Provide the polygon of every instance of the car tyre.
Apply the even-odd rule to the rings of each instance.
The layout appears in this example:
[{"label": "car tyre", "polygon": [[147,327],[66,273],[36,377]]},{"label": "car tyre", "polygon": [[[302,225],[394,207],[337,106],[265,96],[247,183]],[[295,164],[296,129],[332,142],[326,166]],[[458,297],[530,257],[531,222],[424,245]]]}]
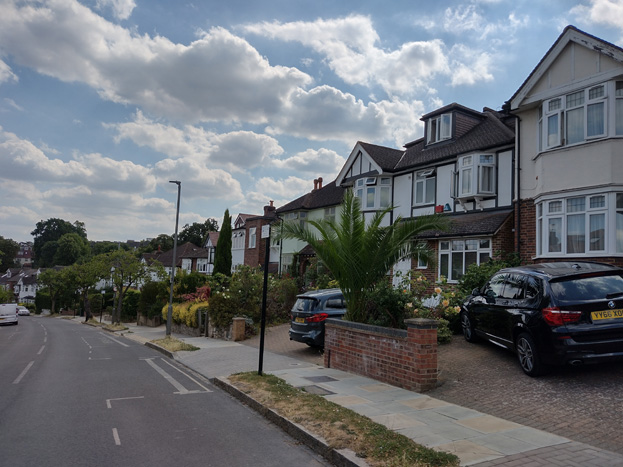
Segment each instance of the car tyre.
[{"label": "car tyre", "polygon": [[467,312],[463,311],[461,314],[461,324],[464,338],[468,342],[472,343],[477,341],[477,337],[476,337],[474,329],[473,324]]},{"label": "car tyre", "polygon": [[518,336],[516,343],[516,351],[520,365],[525,374],[532,377],[540,376],[546,372],[546,367],[541,361],[539,353],[532,337],[528,333],[523,333]]}]

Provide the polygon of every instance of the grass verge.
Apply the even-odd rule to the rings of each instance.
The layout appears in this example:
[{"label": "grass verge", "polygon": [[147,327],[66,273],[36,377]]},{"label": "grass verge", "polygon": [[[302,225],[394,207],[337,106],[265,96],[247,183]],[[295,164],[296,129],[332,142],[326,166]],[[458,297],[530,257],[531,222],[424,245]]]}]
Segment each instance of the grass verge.
[{"label": "grass verge", "polygon": [[153,340],[151,342],[172,352],[181,351],[192,351],[199,350],[199,348],[193,345],[184,342],[175,338],[171,337],[165,337],[165,338]]},{"label": "grass verge", "polygon": [[330,446],[336,449],[349,448],[372,466],[404,467],[409,466],[459,466],[459,458],[449,453],[437,451],[420,445],[403,435],[397,433],[351,410],[331,402],[320,396],[308,393],[293,387],[274,375],[262,375],[252,372],[231,375],[228,380],[237,388],[286,418],[301,425],[311,432],[325,439]]}]

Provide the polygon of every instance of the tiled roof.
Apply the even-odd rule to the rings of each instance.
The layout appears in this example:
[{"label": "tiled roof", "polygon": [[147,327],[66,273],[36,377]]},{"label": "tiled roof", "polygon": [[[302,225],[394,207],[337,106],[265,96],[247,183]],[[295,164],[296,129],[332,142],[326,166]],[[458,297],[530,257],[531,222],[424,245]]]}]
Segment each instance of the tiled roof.
[{"label": "tiled roof", "polygon": [[[184,258],[209,258],[209,252],[205,249],[197,246],[189,242],[177,247],[176,255],[177,257],[176,266],[181,266],[181,260]],[[157,253],[144,254],[143,257],[147,262],[153,261],[157,261],[161,263],[166,267],[170,267],[173,259],[173,249],[171,249],[158,255]]]},{"label": "tiled roof", "polygon": [[319,208],[339,205],[342,201],[344,191],[343,187],[337,186],[334,180],[321,188],[310,192],[277,209],[277,213],[280,214],[286,212],[317,209]]},{"label": "tiled roof", "polygon": [[420,237],[427,238],[437,238],[467,236],[490,235],[495,234],[512,213],[512,209],[506,209],[502,210],[465,213],[458,213],[446,215],[450,221],[450,225],[448,231],[431,231],[423,233]]},{"label": "tiled roof", "polygon": [[220,233],[218,232],[209,232],[208,235],[212,245],[213,246],[215,247],[217,245]]},{"label": "tiled roof", "polygon": [[395,168],[397,170],[429,165],[473,151],[484,150],[514,143],[515,138],[513,130],[501,120],[501,114],[487,109],[481,115],[482,120],[463,135],[455,139],[427,146],[423,137],[409,146]]},{"label": "tiled roof", "polygon": [[381,168],[385,172],[392,172],[396,165],[400,160],[404,151],[385,147],[363,142],[357,142],[366,152]]}]

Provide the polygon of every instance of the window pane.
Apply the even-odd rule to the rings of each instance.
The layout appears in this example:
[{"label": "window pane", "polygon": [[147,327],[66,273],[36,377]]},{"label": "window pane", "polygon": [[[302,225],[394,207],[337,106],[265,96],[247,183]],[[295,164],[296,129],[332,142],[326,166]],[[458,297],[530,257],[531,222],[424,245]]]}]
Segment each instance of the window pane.
[{"label": "window pane", "polygon": [[550,100],[548,106],[548,111],[551,111],[559,109],[561,106],[561,99],[559,98],[555,99]]},{"label": "window pane", "polygon": [[450,248],[450,243],[447,241],[443,241],[441,242],[440,243],[440,250],[449,250]]},{"label": "window pane", "polygon": [[548,208],[548,212],[551,213],[562,212],[562,201],[553,201],[549,203]]},{"label": "window pane", "polygon": [[620,99],[616,99],[615,105],[615,109],[616,117],[615,115],[616,127],[616,135],[623,135],[623,98],[618,98]]},{"label": "window pane", "polygon": [[619,253],[623,252],[623,211],[617,211],[616,214],[616,251]]},{"label": "window pane", "polygon": [[468,250],[477,250],[478,248],[478,240],[466,240],[465,243],[465,249]]},{"label": "window pane", "polygon": [[440,258],[440,274],[445,277],[449,279],[449,274],[448,276],[449,271],[448,266],[449,268],[449,255],[447,254],[442,254]]},{"label": "window pane", "polygon": [[566,126],[567,144],[572,144],[580,142],[584,140],[584,108],[579,108],[566,112]]},{"label": "window pane", "polygon": [[479,254],[479,264],[483,264],[490,260],[490,254],[487,252],[483,252]]},{"label": "window pane", "polygon": [[590,208],[601,208],[605,207],[605,196],[601,195],[597,196],[594,196],[590,197]]},{"label": "window pane", "polygon": [[480,163],[489,164],[493,164],[493,155],[480,155]]},{"label": "window pane", "polygon": [[538,219],[537,226],[537,255],[541,255],[542,254],[542,250],[543,236],[542,238],[543,219]]},{"label": "window pane", "polygon": [[562,228],[562,218],[555,218],[553,219],[549,219],[548,224],[549,239],[548,242],[548,252],[561,252]]},{"label": "window pane", "polygon": [[487,193],[491,193],[494,191],[493,186],[494,172],[494,168],[491,166],[482,166],[481,168],[480,192]]},{"label": "window pane", "polygon": [[381,187],[380,198],[380,207],[388,207],[390,204],[390,188],[388,187]]},{"label": "window pane", "polygon": [[426,180],[426,193],[425,202],[428,203],[434,203],[435,201],[435,194],[436,178],[433,177]]},{"label": "window pane", "polygon": [[578,106],[583,105],[584,101],[584,91],[579,91],[574,93],[566,96],[566,107],[567,109]]},{"label": "window pane", "polygon": [[464,241],[460,240],[453,240],[452,243],[452,250],[455,251],[462,251],[464,248]]},{"label": "window pane", "polygon": [[567,212],[581,212],[585,210],[585,199],[586,198],[583,197],[579,198],[572,198],[567,200]]},{"label": "window pane", "polygon": [[449,114],[445,114],[441,116],[441,132],[440,136],[443,140],[444,139],[450,138],[451,134],[451,115]]},{"label": "window pane", "polygon": [[587,112],[587,136],[589,137],[602,135],[605,133],[604,124],[604,111],[605,103],[601,101],[600,103],[588,105]]},{"label": "window pane", "polygon": [[604,86],[602,85],[600,86],[596,86],[590,89],[589,90],[589,99],[594,99],[599,98],[604,96]]},{"label": "window pane", "polygon": [[424,185],[424,181],[417,181],[416,183],[415,198],[415,203],[418,204],[422,204],[424,200],[423,199]]},{"label": "window pane", "polygon": [[480,244],[480,248],[483,249],[490,248],[490,240],[486,239],[488,240],[480,240],[479,242]]},{"label": "window pane", "polygon": [[462,166],[471,166],[472,164],[472,156],[465,156],[467,157],[463,157],[462,162]]},{"label": "window pane", "polygon": [[375,188],[367,188],[366,203],[366,207],[368,208],[372,208],[374,207],[375,199]]},{"label": "window pane", "polygon": [[451,275],[452,280],[458,280],[462,276],[464,271],[463,268],[463,252],[453,252],[452,255],[452,277]]},{"label": "window pane", "polygon": [[590,242],[589,247],[590,251],[603,251],[605,248],[605,215],[603,214],[590,215]]},{"label": "window pane", "polygon": [[617,193],[616,198],[616,208],[619,209],[623,209],[623,193]]},{"label": "window pane", "polygon": [[551,116],[547,118],[547,129],[548,133],[547,140],[547,144],[549,147],[559,145],[559,116],[560,115],[556,114]]},{"label": "window pane", "polygon": [[468,169],[463,169],[461,172],[462,179],[461,182],[461,194],[471,194],[472,190],[471,185],[472,169],[470,168]]},{"label": "window pane", "polygon": [[567,216],[567,253],[585,253],[585,216],[581,214],[579,215],[571,215]]},{"label": "window pane", "polygon": [[477,264],[477,252],[473,251],[471,251],[465,253],[465,269],[466,271],[469,267],[469,266],[473,264]]}]

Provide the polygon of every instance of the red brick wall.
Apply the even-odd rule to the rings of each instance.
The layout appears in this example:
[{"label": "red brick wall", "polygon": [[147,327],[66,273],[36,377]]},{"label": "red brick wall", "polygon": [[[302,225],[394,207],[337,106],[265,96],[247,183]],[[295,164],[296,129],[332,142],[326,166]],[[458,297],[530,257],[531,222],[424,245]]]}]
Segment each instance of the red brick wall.
[{"label": "red brick wall", "polygon": [[[263,267],[265,259],[265,247],[266,239],[261,239],[261,230],[266,221],[262,219],[256,219],[254,220],[248,220],[245,226],[246,228],[244,258],[244,264],[251,267],[256,267],[261,266]],[[249,229],[254,227],[256,228],[256,241],[255,248],[249,248],[249,237],[250,239]]]},{"label": "red brick wall", "polygon": [[520,258],[522,262],[527,264],[533,262],[533,259],[536,255],[536,207],[532,199],[525,199],[520,201],[519,206],[519,232],[516,232],[516,238],[519,237],[519,244]]},{"label": "red brick wall", "polygon": [[405,320],[408,326],[408,330],[391,329],[343,321],[327,322],[325,326],[325,340],[324,363],[327,368],[333,368],[358,374],[411,390],[422,391],[434,388],[437,382],[438,369],[437,362],[437,325],[434,320],[418,319]]}]

